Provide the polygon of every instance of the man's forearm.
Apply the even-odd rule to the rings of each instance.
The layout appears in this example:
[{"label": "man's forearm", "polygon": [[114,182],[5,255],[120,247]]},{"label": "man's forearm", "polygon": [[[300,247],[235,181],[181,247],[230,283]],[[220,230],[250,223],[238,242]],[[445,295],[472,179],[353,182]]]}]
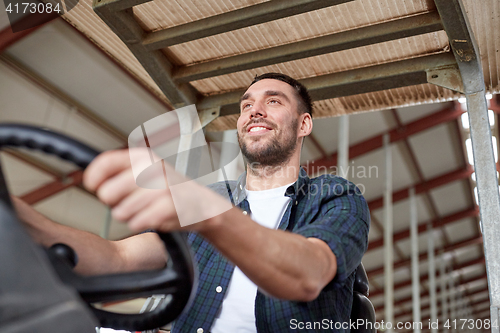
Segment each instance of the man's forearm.
[{"label": "man's forearm", "polygon": [[[63,243],[69,245],[77,253],[78,261],[75,271],[79,273],[89,275],[104,274],[160,267],[161,263],[165,263],[161,244],[156,234],[140,235],[121,241],[110,241],[88,232],[75,229],[52,221],[36,211],[18,198],[12,198],[18,215],[28,232],[36,242],[45,247],[49,247],[56,243]],[[141,254],[152,254],[141,259]],[[132,250],[138,246],[137,252]]]},{"label": "man's forearm", "polygon": [[319,239],[309,238],[283,231],[269,229],[261,226],[246,216],[242,215],[240,210],[235,208],[209,221],[201,233],[205,237],[224,255],[236,265],[255,283],[263,290],[274,297],[285,299],[304,301],[309,301],[316,298],[324,286],[336,275],[336,260],[328,245]]}]

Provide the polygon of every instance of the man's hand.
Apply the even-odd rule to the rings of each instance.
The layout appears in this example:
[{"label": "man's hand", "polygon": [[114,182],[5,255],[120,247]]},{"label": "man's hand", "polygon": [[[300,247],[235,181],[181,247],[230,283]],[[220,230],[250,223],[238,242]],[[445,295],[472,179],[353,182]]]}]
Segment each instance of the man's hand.
[{"label": "man's hand", "polygon": [[127,221],[130,229],[137,232],[147,229],[153,229],[166,232],[181,228],[176,212],[170,191],[166,189],[145,189],[136,185],[132,171],[128,150],[124,149],[105,152],[100,155],[89,165],[84,174],[83,179],[84,186],[90,190],[95,192],[99,199],[104,203],[112,207],[112,215],[116,220]]},{"label": "man's hand", "polygon": [[[174,168],[161,160],[152,165],[148,154],[133,152],[134,165],[150,165],[138,177],[144,181],[146,178],[148,184],[160,189],[141,188],[136,183],[131,164],[128,150],[117,150],[103,153],[92,162],[84,173],[83,182],[88,189],[95,192],[99,199],[106,204],[112,207],[112,216],[118,220],[127,222],[131,230],[136,232],[148,229],[152,229],[164,232],[169,232],[183,228],[189,230],[201,231],[207,224],[208,220],[213,221],[218,219],[219,215],[231,209],[232,206],[230,202],[207,188],[192,181],[175,172]],[[138,160],[137,156],[143,160]]]}]

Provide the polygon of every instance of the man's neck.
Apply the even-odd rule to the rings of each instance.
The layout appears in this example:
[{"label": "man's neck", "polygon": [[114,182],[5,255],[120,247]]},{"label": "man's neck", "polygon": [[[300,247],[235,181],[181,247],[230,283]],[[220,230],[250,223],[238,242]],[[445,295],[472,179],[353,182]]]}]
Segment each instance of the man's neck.
[{"label": "man's neck", "polygon": [[261,165],[257,168],[252,168],[247,164],[246,187],[248,190],[257,191],[266,190],[283,186],[296,182],[300,172],[300,166],[298,161],[289,161],[289,162],[279,166],[265,166]]}]

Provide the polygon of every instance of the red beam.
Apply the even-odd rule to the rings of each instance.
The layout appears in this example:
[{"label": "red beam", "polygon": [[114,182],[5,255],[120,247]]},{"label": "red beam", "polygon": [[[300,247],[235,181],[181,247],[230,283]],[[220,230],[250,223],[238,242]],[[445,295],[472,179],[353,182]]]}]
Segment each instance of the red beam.
[{"label": "red beam", "polygon": [[[79,170],[68,174],[63,180],[59,179],[47,184],[24,195],[19,199],[21,199],[31,205],[36,203],[60,192],[72,186],[79,186],[82,182],[83,171]],[[152,144],[155,147],[170,141],[180,136],[180,130],[178,124],[174,124],[162,130],[154,132],[146,138],[148,147]],[[138,145],[141,143],[135,143]]]},{"label": "red beam", "polygon": [[[482,243],[483,241],[482,236],[476,236],[457,243],[451,244],[447,246],[443,249],[436,249],[434,254],[438,255],[442,251],[446,252],[450,252],[460,248]],[[381,266],[365,271],[370,279],[378,275],[383,274],[384,270],[384,266]],[[403,267],[410,266],[411,262],[411,258],[405,259],[394,263],[393,267],[396,269]],[[427,251],[419,255],[419,261],[427,260],[428,255]]]},{"label": "red beam", "polygon": [[[488,287],[486,284],[486,286],[480,289],[464,294],[464,297],[468,297],[481,293],[485,291],[488,291]],[[410,296],[403,299],[402,299],[394,304],[394,306],[399,306],[402,304],[407,303],[412,301],[412,297]],[[384,305],[380,305],[380,306],[375,307],[375,312],[379,312],[384,310]],[[405,313],[402,312],[395,314],[395,318],[396,317],[408,314],[409,313]],[[421,297],[425,297],[429,295],[428,291],[424,293],[421,293]],[[477,278],[474,280],[481,280],[481,278]],[[440,300],[438,300],[438,304],[440,304]],[[484,279],[487,277],[485,276],[482,278]]]},{"label": "red beam", "polygon": [[[454,265],[452,268],[453,272],[464,268],[470,266],[485,262],[485,258],[484,257],[480,257],[458,265]],[[394,286],[394,290],[406,287],[411,285],[412,283],[411,279],[409,279],[396,284]],[[374,291],[376,292],[370,293],[371,297],[382,294],[384,293],[383,289],[379,290]],[[428,274],[427,274],[420,277],[419,280],[421,283],[429,279]]]},{"label": "red beam", "polygon": [[495,95],[490,101],[489,109],[490,109],[496,113],[500,113],[500,95]]},{"label": "red beam", "polygon": [[45,24],[59,16],[57,13],[51,13],[49,14],[45,13],[41,14],[37,13],[24,16],[0,32],[0,53],[26,36],[40,28]]},{"label": "red beam", "polygon": [[[489,302],[489,298],[488,296],[485,300],[484,298],[479,301],[478,301],[472,303],[469,299],[469,306],[472,308],[476,305],[480,304],[484,304],[485,302]],[[413,311],[409,310],[410,311],[405,311],[395,314],[395,318],[402,317],[407,315],[411,315]],[[430,303],[420,307],[421,312],[424,312],[422,311],[430,308]],[[430,318],[427,316],[422,318],[422,320],[426,320]],[[480,290],[480,291],[473,293],[475,294],[481,292],[485,291],[484,290]],[[442,312],[438,312],[438,317],[440,317]],[[440,304],[439,300],[436,304]]]},{"label": "red beam", "polygon": [[57,180],[48,184],[44,185],[37,189],[20,197],[20,199],[31,205],[32,205],[57,193],[63,190],[72,186],[76,186],[82,183],[82,179],[83,171],[78,170],[71,173],[64,179]]},{"label": "red beam", "polygon": [[[459,180],[464,179],[470,176],[473,172],[472,166],[468,166],[464,169],[458,169],[454,171],[448,173],[434,178],[430,180],[408,187],[398,191],[393,192],[393,203],[409,198],[409,191],[411,187],[415,187],[415,193],[418,194],[426,192],[431,190],[437,187]],[[378,198],[371,200],[368,204],[371,211],[375,210],[379,208],[383,207],[383,198],[382,196]]]},{"label": "red beam", "polygon": [[[487,276],[485,272],[483,275],[471,278],[459,284],[458,287],[465,286],[470,283],[483,280],[488,281],[486,280]],[[488,290],[487,283],[485,286],[479,289],[473,290],[472,291],[468,290],[464,293],[464,297],[468,297]],[[401,306],[401,305],[412,301],[412,295],[399,299],[394,302],[394,306]],[[420,293],[421,298],[427,297],[431,293],[427,290]],[[376,307],[375,306],[375,311],[383,311],[384,307],[384,304],[382,304]]]},{"label": "red beam", "polygon": [[[469,217],[474,217],[479,215],[479,211],[477,206],[449,215],[444,217],[440,219],[436,219],[430,222],[432,224],[433,228],[438,228],[450,223]],[[410,231],[411,230],[408,229],[398,232],[393,235],[393,243],[408,238],[410,235]],[[383,246],[384,242],[383,237],[376,240],[370,241],[367,252]],[[427,225],[429,222],[423,222],[418,227],[418,232],[419,234],[427,231]]]},{"label": "red beam", "polygon": [[[372,137],[349,147],[349,158],[352,159],[380,148],[383,146],[383,137],[387,132],[390,136],[390,141],[391,143],[402,140],[410,136],[426,130],[435,126],[451,121],[460,117],[463,111],[456,107],[452,106],[425,117],[423,117],[400,128],[396,128],[384,133]],[[310,175],[321,171],[325,171],[337,165],[337,153],[334,153],[327,157],[321,158],[311,162],[308,162],[303,166]]]},{"label": "red beam", "polygon": [[[466,328],[469,323],[466,324],[462,321],[459,319],[467,319],[465,318],[458,318],[456,324],[458,329],[459,328],[463,326]],[[412,315],[413,311],[411,310],[410,310],[395,316],[395,318],[400,318],[408,315]],[[424,323],[423,326],[424,327],[426,326],[430,317],[428,314],[427,316],[421,317],[421,321],[420,322]],[[480,313],[486,310],[486,308],[484,309],[480,308],[479,310],[474,308],[475,307],[471,307],[473,315],[479,313]],[[490,306],[489,302],[489,299],[482,301],[482,304],[487,304],[488,306],[488,311]],[[442,314],[441,308],[437,313],[437,318],[441,318]],[[421,310],[424,310],[430,307],[428,305],[426,308],[422,308]],[[441,321],[440,323],[440,327],[442,325]],[[484,303],[487,302],[489,303]],[[400,321],[402,320],[397,320]]]},{"label": "red beam", "polygon": [[486,296],[488,297],[480,299],[473,302],[470,302],[469,306],[470,305],[472,307],[479,304],[484,303],[486,301],[490,302],[489,301],[489,295]]}]

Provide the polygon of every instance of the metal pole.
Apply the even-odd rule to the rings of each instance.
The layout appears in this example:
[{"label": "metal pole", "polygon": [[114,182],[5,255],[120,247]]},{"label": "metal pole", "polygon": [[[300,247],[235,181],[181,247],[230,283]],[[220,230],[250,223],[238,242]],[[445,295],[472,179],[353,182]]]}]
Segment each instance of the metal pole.
[{"label": "metal pole", "polygon": [[339,117],[338,140],[338,170],[337,175],[338,175],[348,180],[349,146],[349,115],[344,115]]},{"label": "metal pole", "polygon": [[[485,93],[485,85],[481,60],[481,56],[463,5],[461,0],[434,0],[459,68],[463,83],[464,93],[467,99],[467,104],[475,167],[481,220],[483,224],[483,240],[490,298],[490,305],[491,321],[498,324],[500,303],[500,245],[498,238],[500,231],[500,199],[490,128]],[[492,332],[499,333],[499,325],[492,326]]]},{"label": "metal pole", "polygon": [[[431,323],[435,323],[437,320],[437,309],[436,286],[436,276],[435,259],[434,252],[435,248],[434,243],[434,234],[432,224],[427,224],[428,236],[428,255],[429,277],[429,283],[430,305],[430,317]],[[437,326],[430,329],[432,333],[437,333]]]},{"label": "metal pole", "polygon": [[445,323],[448,318],[448,313],[447,294],[446,273],[446,262],[445,253],[441,254],[440,277],[440,285],[441,285],[440,289],[442,313],[441,326]]},{"label": "metal pole", "polygon": [[449,296],[450,304],[449,308],[450,310],[450,321],[449,321],[451,332],[456,332],[456,328],[454,322],[456,319],[456,292],[454,284],[454,278],[451,269],[450,270],[450,275],[448,279]]},{"label": "metal pole", "polygon": [[[469,119],[477,184],[480,213],[483,228],[482,228],[491,307],[491,322],[499,322],[500,292],[500,253],[500,242],[498,242],[498,236],[500,233],[500,200],[497,175],[491,136],[491,130],[488,117],[487,108],[487,104],[484,91],[467,95],[467,104]],[[496,333],[500,332],[497,324],[494,328],[492,325],[492,332]]]},{"label": "metal pole", "polygon": [[[393,269],[393,232],[392,199],[392,158],[389,133],[383,137],[385,156],[385,177],[384,200],[384,278],[385,282],[384,287],[385,315],[386,323],[394,324],[394,292]],[[392,332],[392,329],[387,329],[386,332]]]},{"label": "metal pole", "polygon": [[[238,177],[238,159],[236,159],[231,162],[227,164],[226,163],[233,158],[233,147],[229,145],[221,145],[220,162],[219,164],[218,181],[232,180],[236,180]],[[236,130],[227,130],[223,132],[223,137],[222,141],[232,143],[236,145],[238,144]]]},{"label": "metal pole", "polygon": [[[421,323],[420,298],[420,286],[419,263],[418,234],[418,225],[415,189],[413,186],[409,191],[410,211],[410,227],[411,245],[412,289],[413,313],[413,323]],[[414,333],[418,333],[421,331],[419,325],[417,324],[414,329]]]},{"label": "metal pole", "polygon": [[180,129],[180,133],[178,149],[178,154],[175,163],[175,170],[181,174],[185,175],[193,179],[196,179],[201,161],[201,149],[196,150],[193,148],[203,148],[208,150],[208,148],[196,107],[192,104],[174,111],[177,115]]}]

